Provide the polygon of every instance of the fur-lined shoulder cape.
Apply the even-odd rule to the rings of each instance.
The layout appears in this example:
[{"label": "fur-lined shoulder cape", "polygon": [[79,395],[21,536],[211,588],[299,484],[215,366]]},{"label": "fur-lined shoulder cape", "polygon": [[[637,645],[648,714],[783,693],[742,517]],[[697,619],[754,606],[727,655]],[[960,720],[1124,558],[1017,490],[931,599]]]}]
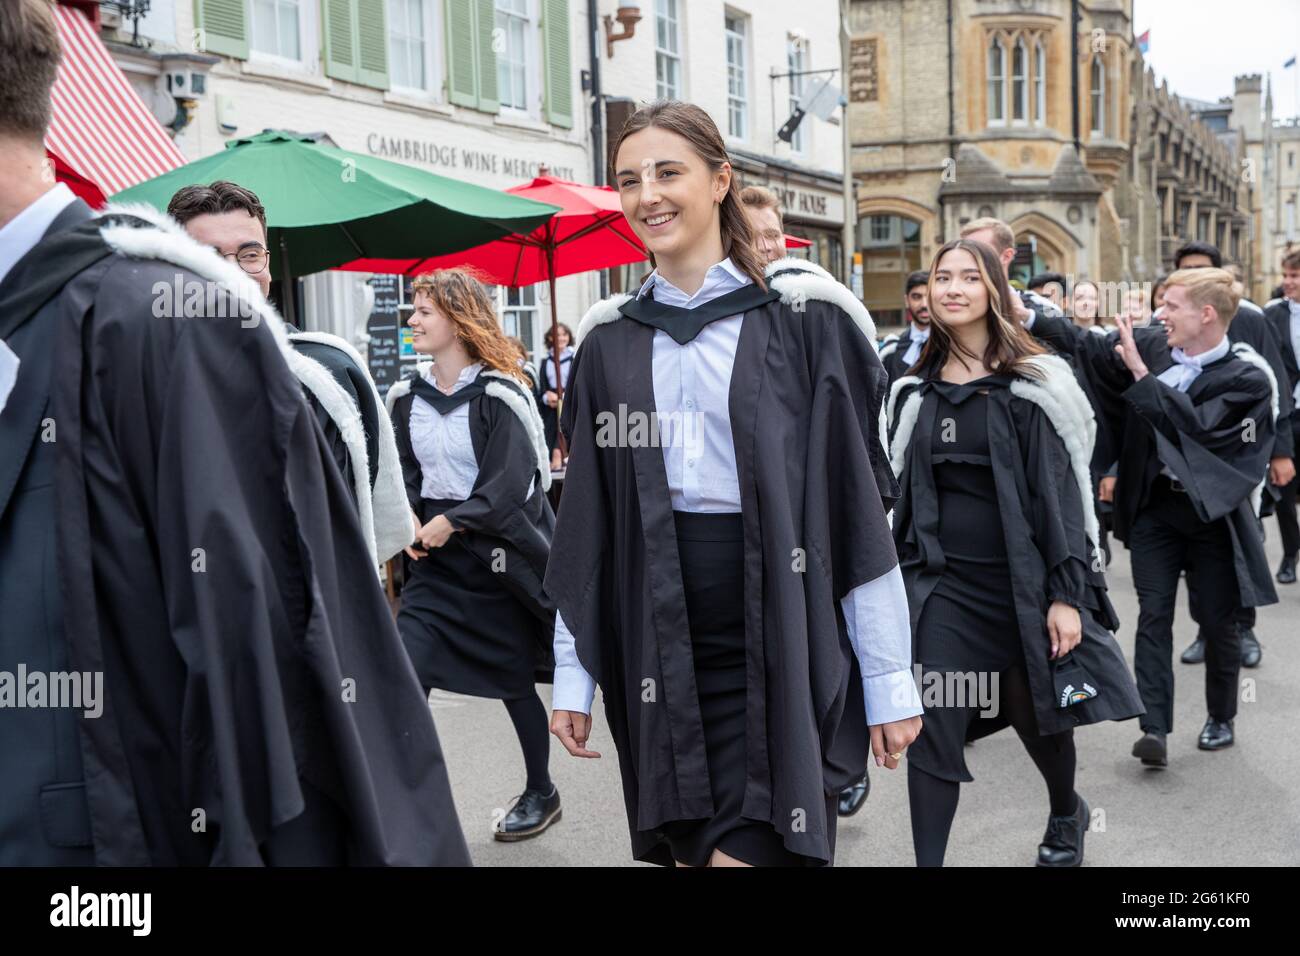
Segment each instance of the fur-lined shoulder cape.
[{"label": "fur-lined shoulder cape", "polygon": [[[874,347],[875,329],[866,307],[824,270],[803,260],[787,259],[768,265],[767,274],[779,297],[744,312],[730,379],[729,406],[744,527],[746,643],[752,664],[747,695],[747,777],[743,815],[771,822],[789,849],[819,862],[831,860],[824,796],[860,777],[869,749],[862,687],[837,602],[852,590],[897,566],[885,512],[898,493],[878,432],[887,381]],[[690,633],[663,450],[645,436],[656,414],[652,375],[654,328],[618,311],[626,296],[593,305],[579,326],[578,347],[560,423],[569,438],[570,456],[546,585],[573,635],[579,661],[604,691],[605,711],[618,753],[634,856],[671,866],[659,829],[666,821],[706,817],[713,812],[700,714],[692,681]]]},{"label": "fur-lined shoulder cape", "polygon": [[[376,566],[401,551],[414,537],[414,526],[407,510],[391,423],[380,406],[379,395],[361,357],[349,343],[337,336],[319,332],[290,332],[276,311],[263,297],[257,283],[239,268],[217,256],[214,271],[211,250],[196,241],[174,219],[144,204],[109,205],[104,212],[106,217],[126,215],[152,224],[152,230],[110,225],[104,231],[107,242],[132,255],[171,262],[211,277],[237,293],[246,306],[245,322],[264,322],[271,330],[287,365],[302,385],[313,406],[323,411],[345,445],[349,467],[340,469],[349,477],[361,525]],[[349,374],[370,394],[353,397],[324,364],[306,354],[312,345],[334,348],[355,371]],[[370,398],[377,411],[374,435],[367,434],[357,397]],[[372,463],[368,445],[377,450],[377,461]]]},{"label": "fur-lined shoulder cape", "polygon": [[[1012,587],[1012,600],[1040,734],[1054,734],[1082,723],[1128,719],[1144,711],[1123,655],[1112,634],[1119,622],[1107,594],[1089,466],[1096,433],[1095,415],[1069,364],[1055,355],[1038,355],[1027,360],[1039,377],[1017,375],[989,385],[987,410],[989,452]],[[900,481],[902,494],[894,512],[893,531],[908,591],[914,629],[945,565],[937,534],[939,497],[930,457],[938,395],[918,376],[906,376],[893,384],[888,405],[891,464]],[[1062,709],[1056,701],[1045,621],[1051,602],[1060,600],[1080,610],[1085,637],[1072,653],[1102,690],[1096,698]],[[1007,725],[1005,717],[973,724],[980,737]]]},{"label": "fur-lined shoulder cape", "polygon": [[[40,797],[40,815],[60,810],[56,838],[90,847],[99,865],[431,864],[468,862],[435,729],[376,576],[369,542],[295,376],[286,331],[251,279],[153,211],[132,208],[98,220],[77,201],[5,281],[20,286],[58,270],[68,242],[100,243],[105,256],[72,272],[7,340],[21,356],[19,402],[11,398],[0,425],[29,413],[58,423],[50,475],[57,489],[57,508],[44,525],[28,526],[18,547],[52,556],[39,612],[11,622],[63,651],[63,668],[104,675],[103,711],[96,719],[76,719],[72,741],[59,738],[58,801]],[[42,360],[48,369],[48,405],[27,402]],[[24,495],[19,508],[39,507],[40,498]],[[46,726],[33,739],[56,734]]]}]

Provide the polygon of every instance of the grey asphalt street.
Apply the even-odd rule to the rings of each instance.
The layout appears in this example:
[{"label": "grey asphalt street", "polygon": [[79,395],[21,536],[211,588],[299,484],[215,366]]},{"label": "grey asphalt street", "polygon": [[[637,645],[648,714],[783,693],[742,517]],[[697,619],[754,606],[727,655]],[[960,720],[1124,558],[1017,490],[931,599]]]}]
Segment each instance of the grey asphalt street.
[{"label": "grey asphalt street", "polygon": [[[1260,610],[1257,632],[1264,648],[1261,667],[1243,671],[1236,746],[1217,753],[1198,751],[1195,740],[1205,717],[1202,667],[1176,663],[1176,711],[1168,769],[1145,769],[1128,751],[1140,733],[1136,721],[1095,725],[1077,730],[1077,788],[1093,808],[1093,828],[1086,838],[1086,866],[1214,866],[1297,865],[1300,853],[1300,585],[1278,586],[1280,603]],[[524,787],[523,761],[503,704],[434,691],[430,702],[450,770],[457,807],[476,866],[632,866],[617,760],[597,699],[592,747],[603,754],[599,760],[572,759],[553,738],[551,772],[562,796],[563,818],[540,837],[512,845],[494,841],[490,830]],[[948,866],[1031,865],[1048,816],[1046,789],[1010,728],[967,749],[967,763],[976,781],[964,786],[949,846]],[[860,813],[839,825],[836,866],[913,866],[905,772],[872,767],[872,794]],[[1122,621],[1118,640],[1131,661],[1137,608],[1128,554],[1119,544],[1108,572],[1111,594]],[[1174,651],[1179,654],[1195,635],[1181,592]],[[1280,556],[1276,523],[1269,519],[1268,553],[1274,570]],[[549,710],[550,686],[538,686]]]}]

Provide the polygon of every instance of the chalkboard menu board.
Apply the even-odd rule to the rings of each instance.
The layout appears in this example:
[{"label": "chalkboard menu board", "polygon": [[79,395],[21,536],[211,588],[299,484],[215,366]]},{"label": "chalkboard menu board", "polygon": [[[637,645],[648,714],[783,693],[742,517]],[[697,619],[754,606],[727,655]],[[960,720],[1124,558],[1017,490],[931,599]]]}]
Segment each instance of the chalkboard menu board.
[{"label": "chalkboard menu board", "polygon": [[401,275],[376,275],[369,281],[374,291],[374,306],[366,327],[369,335],[369,369],[381,396],[386,394],[389,387],[402,377],[402,362],[400,356],[400,335],[402,324],[400,311]]}]

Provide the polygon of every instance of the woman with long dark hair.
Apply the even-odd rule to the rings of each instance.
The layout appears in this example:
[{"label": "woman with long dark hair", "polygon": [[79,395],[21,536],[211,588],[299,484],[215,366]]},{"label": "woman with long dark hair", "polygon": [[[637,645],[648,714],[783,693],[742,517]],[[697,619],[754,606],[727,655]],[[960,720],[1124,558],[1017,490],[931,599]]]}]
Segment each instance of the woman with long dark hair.
[{"label": "woman with long dark hair", "polygon": [[540,420],[514,346],[501,331],[487,290],[466,271],[448,270],[418,277],[413,284],[414,311],[409,321],[416,351],[433,359],[417,366],[416,376],[392,386],[388,398],[409,497],[419,528],[416,542],[406,550],[411,562],[398,617],[399,630],[422,687],[504,700],[522,748],[527,776],[524,792],[498,825],[494,837],[508,842],[538,835],[560,817],[559,794],[550,779],[547,715],[534,683],[550,680],[550,642],[555,608],[541,588],[555,520],[545,493],[551,479]]},{"label": "woman with long dark hair", "polygon": [[1065,360],[1045,353],[1016,320],[1011,291],[993,250],[978,242],[957,239],[941,248],[930,271],[931,335],[917,362],[892,388],[889,403],[891,461],[902,486],[892,526],[908,594],[925,701],[925,731],[910,749],[908,779],[914,845],[918,866],[941,866],[962,783],[972,780],[963,752],[964,743],[1012,725],[1047,785],[1051,812],[1038,856],[1038,866],[1080,865],[1090,809],[1075,790],[1074,726],[1101,720],[1126,719],[1143,712],[1135,687],[1111,631],[1118,623],[1106,593],[1088,466],[1096,429],[1087,400]]},{"label": "woman with long dark hair", "polygon": [[637,292],[596,304],[584,318],[560,424],[571,442],[568,470],[545,587],[557,604],[553,732],[573,755],[593,759],[591,702],[598,683],[620,765],[634,858],[666,865],[806,865],[832,862],[839,790],[862,776],[870,752],[892,770],[918,731],[920,707],[911,673],[906,601],[884,510],[897,491],[877,429],[887,378],[873,347],[874,327],[861,303],[822,269],[801,259],[760,262],[721,135],[709,115],[692,104],[660,102],[633,113],[612,152],[612,170],[626,219],[652,255],[655,270]]}]

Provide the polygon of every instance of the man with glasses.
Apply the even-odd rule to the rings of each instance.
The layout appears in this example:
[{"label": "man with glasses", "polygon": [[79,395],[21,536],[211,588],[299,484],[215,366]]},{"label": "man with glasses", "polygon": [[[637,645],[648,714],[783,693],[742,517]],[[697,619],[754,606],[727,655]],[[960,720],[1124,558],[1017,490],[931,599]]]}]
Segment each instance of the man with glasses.
[{"label": "man with glasses", "polygon": [[[290,364],[303,387],[304,393],[321,426],[338,468],[359,509],[363,528],[369,533],[377,562],[387,560],[411,542],[414,532],[391,423],[361,356],[343,339],[323,332],[301,332],[289,326],[289,341],[300,360]],[[264,206],[252,191],[226,180],[181,188],[172,198],[167,210],[194,239],[213,248],[256,281],[264,297],[270,294],[271,274]]]}]

